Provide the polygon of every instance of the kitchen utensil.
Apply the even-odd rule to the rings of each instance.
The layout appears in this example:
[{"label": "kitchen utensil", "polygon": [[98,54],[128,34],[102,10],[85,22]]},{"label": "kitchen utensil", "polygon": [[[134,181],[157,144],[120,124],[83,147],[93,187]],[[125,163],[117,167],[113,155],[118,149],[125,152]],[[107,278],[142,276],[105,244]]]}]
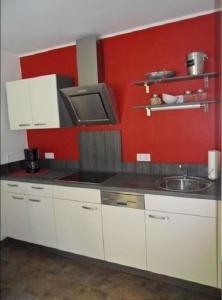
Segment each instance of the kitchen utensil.
[{"label": "kitchen utensil", "polygon": [[205,52],[192,52],[187,54],[186,62],[187,64],[187,70],[189,75],[195,75],[202,74],[204,71],[204,65],[205,59],[209,58]]}]

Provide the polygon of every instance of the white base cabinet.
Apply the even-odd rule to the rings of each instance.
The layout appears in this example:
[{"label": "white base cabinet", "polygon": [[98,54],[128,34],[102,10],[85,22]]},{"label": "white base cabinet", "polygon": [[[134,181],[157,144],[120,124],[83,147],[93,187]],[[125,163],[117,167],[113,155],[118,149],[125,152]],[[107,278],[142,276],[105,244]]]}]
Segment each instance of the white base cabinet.
[{"label": "white base cabinet", "polygon": [[[152,272],[166,275],[198,283],[215,287],[217,286],[217,225],[215,205],[215,201],[211,200],[203,199],[196,202],[195,199],[190,199],[190,207],[183,207],[184,198],[152,195],[146,195],[146,222],[147,248],[147,269]],[[164,201],[165,210],[174,210],[177,212],[161,211],[162,205],[158,206],[158,200],[160,204]],[[188,208],[190,211],[195,211],[195,215],[184,213]],[[205,210],[206,205],[209,206],[209,211]],[[156,210],[149,210],[152,206]],[[176,203],[174,207],[171,204]]]},{"label": "white base cabinet", "polygon": [[104,242],[105,260],[127,266],[134,267],[140,269],[146,270],[146,251],[145,228],[145,214],[144,210],[122,207],[118,207],[107,205],[102,205],[103,228]]},{"label": "white base cabinet", "polygon": [[5,217],[6,228],[7,236],[13,238],[20,240],[27,241],[29,241],[29,235],[28,228],[29,230],[28,211],[27,198],[25,195],[21,194],[15,194],[4,192],[2,194],[2,203],[4,211]]},{"label": "white base cabinet", "polygon": [[[60,199],[54,199],[55,203],[55,211],[56,225],[58,244],[58,248],[61,250],[70,252],[82,255],[99,259],[104,259],[103,241],[102,232],[101,204],[90,203],[70,200]],[[83,188],[83,195],[85,192]],[[95,193],[95,190],[91,192]],[[74,199],[76,197],[73,195]]]},{"label": "white base cabinet", "polygon": [[220,214],[217,215],[217,201],[204,199],[184,198],[170,196],[152,195],[145,195],[145,210],[126,207],[121,207],[101,204],[100,191],[96,189],[45,185],[11,181],[1,181],[1,235],[58,249],[119,264],[153,272],[202,284],[215,287],[220,287],[219,276],[220,267],[218,254],[221,250],[219,243],[221,218]]},{"label": "white base cabinet", "polygon": [[28,205],[29,227],[29,242],[49,247],[56,248],[56,234],[55,223],[54,208],[53,199],[45,197],[38,196],[28,195]]},{"label": "white base cabinet", "polygon": [[52,197],[52,187],[48,185],[35,184],[11,181],[2,181],[1,184],[2,191],[1,195],[2,207],[1,207],[4,218],[3,234],[8,237],[29,242],[54,248],[57,246],[55,225],[54,204]]},{"label": "white base cabinet", "polygon": [[213,218],[208,218],[204,217],[169,213],[162,213],[154,211],[146,211],[147,229],[147,260],[148,270],[153,272],[187,280],[212,286],[216,286],[216,272],[217,268],[216,251],[216,220]]}]

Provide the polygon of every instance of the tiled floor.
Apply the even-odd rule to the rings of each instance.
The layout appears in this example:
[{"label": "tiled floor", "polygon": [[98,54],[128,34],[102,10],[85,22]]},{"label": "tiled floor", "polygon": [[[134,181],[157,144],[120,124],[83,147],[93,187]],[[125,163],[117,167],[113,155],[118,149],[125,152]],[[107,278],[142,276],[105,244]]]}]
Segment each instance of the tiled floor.
[{"label": "tiled floor", "polygon": [[1,299],[14,300],[32,300],[37,299],[70,300],[216,300],[218,298],[196,292],[192,292],[182,288],[162,282],[139,277],[92,263],[65,258],[58,255],[21,245],[9,241],[9,242],[1,244]]}]

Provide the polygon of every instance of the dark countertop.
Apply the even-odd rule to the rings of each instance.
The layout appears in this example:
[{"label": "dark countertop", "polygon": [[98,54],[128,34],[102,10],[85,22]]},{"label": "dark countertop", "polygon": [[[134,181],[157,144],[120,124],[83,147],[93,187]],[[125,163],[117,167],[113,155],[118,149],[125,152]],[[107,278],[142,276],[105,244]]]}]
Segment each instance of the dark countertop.
[{"label": "dark countertop", "polygon": [[211,199],[220,200],[220,181],[213,182],[212,186],[204,191],[188,193],[178,192],[171,192],[162,190],[155,186],[154,182],[158,179],[165,176],[148,175],[144,174],[124,173],[120,173],[103,182],[102,184],[94,184],[82,183],[59,181],[58,178],[66,176],[74,173],[73,171],[61,170],[49,170],[47,175],[42,175],[15,176],[9,174],[5,174],[1,176],[2,181],[3,180],[17,181],[44,184],[55,185],[67,186],[72,187],[82,187],[96,189],[115,191],[125,192],[129,192],[147,194],[152,194],[174,196],[193,198]]}]

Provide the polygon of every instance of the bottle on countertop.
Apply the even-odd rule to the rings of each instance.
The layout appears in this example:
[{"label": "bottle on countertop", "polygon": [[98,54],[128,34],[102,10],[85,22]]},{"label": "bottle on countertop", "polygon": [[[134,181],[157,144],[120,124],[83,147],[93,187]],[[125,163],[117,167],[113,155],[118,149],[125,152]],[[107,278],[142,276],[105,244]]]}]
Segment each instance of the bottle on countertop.
[{"label": "bottle on countertop", "polygon": [[153,105],[157,105],[161,104],[161,99],[159,95],[157,94],[153,94],[150,100],[152,106]]}]

